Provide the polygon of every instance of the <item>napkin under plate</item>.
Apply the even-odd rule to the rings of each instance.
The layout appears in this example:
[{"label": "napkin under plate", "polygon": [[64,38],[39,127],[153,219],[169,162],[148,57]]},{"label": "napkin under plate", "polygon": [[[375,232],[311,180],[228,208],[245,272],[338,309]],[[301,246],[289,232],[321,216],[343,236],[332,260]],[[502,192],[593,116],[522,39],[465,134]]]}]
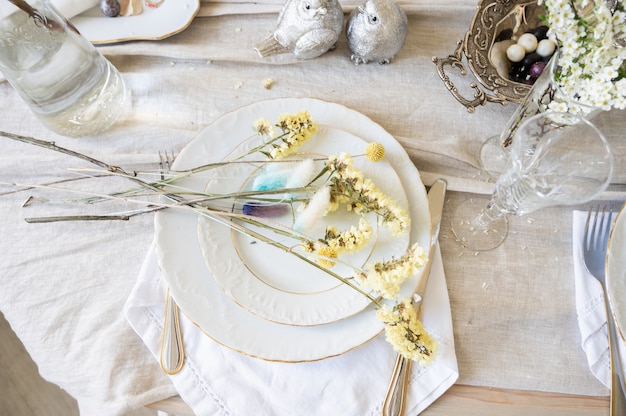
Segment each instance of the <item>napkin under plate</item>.
[{"label": "napkin under plate", "polygon": [[[198,415],[250,415],[338,414],[349,416],[379,415],[395,359],[395,353],[382,334],[370,342],[343,355],[314,362],[294,363],[278,363],[252,358],[233,351],[214,342],[182,314],[181,321],[186,358],[185,364],[181,372],[170,377],[181,397]],[[414,415],[422,411],[445,392],[458,378],[458,369],[455,352],[450,306],[441,257],[437,251],[424,300],[422,322],[440,342],[439,354],[430,366],[423,368],[414,364],[409,387],[407,408],[408,414]],[[130,324],[158,361],[164,314],[167,287],[159,268],[153,244],[144,262],[136,284],[125,305],[125,314]],[[226,315],[214,319],[229,319]]]}]

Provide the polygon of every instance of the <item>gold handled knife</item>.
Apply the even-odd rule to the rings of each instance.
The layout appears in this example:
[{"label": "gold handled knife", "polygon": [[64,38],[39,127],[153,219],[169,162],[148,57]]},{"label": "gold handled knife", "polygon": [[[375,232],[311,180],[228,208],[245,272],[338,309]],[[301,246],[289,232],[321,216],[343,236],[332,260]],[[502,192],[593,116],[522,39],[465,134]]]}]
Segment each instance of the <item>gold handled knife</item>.
[{"label": "gold handled knife", "polygon": [[[425,265],[419,281],[414,291],[413,302],[419,317],[421,311],[422,299],[424,295],[429,277],[433,259],[436,252],[445,197],[447,182],[443,179],[437,179],[433,184],[430,189],[427,196],[429,205],[431,224],[430,236],[431,236],[428,254],[428,259]],[[398,354],[383,406],[382,413],[383,416],[400,416],[404,414],[406,399],[406,394],[411,361]]]}]

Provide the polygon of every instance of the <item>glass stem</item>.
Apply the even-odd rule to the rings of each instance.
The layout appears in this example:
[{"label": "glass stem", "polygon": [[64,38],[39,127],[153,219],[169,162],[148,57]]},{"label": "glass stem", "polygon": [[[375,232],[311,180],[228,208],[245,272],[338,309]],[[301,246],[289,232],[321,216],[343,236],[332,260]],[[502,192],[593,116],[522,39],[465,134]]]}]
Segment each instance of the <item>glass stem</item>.
[{"label": "glass stem", "polygon": [[475,221],[477,226],[485,227],[494,221],[502,218],[506,215],[505,211],[497,202],[494,198],[492,198],[485,209],[480,212]]}]

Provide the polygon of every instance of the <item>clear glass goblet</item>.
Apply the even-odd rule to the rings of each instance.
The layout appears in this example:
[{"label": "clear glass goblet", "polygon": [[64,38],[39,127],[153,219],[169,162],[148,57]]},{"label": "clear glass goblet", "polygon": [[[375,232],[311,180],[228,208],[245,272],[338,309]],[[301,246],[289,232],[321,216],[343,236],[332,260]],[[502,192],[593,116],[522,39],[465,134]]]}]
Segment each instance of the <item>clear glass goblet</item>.
[{"label": "clear glass goblet", "polygon": [[547,111],[555,111],[555,107],[561,111],[576,114],[590,120],[598,114],[602,112],[601,108],[588,105],[562,90],[560,85],[555,76],[558,69],[560,51],[557,50],[533,85],[531,89],[507,122],[500,135],[490,137],[483,142],[479,150],[478,160],[482,172],[495,179],[506,169],[511,144],[517,130],[528,117]]},{"label": "clear glass goblet", "polygon": [[518,129],[510,146],[510,151],[505,168],[498,178],[491,198],[473,198],[460,204],[452,216],[452,229],[457,241],[467,248],[476,251],[486,251],[497,247],[505,240],[508,230],[507,215],[523,215],[547,206],[581,204],[594,198],[606,188],[610,182],[613,170],[613,156],[605,137],[591,122],[577,115],[547,111],[528,118]]}]

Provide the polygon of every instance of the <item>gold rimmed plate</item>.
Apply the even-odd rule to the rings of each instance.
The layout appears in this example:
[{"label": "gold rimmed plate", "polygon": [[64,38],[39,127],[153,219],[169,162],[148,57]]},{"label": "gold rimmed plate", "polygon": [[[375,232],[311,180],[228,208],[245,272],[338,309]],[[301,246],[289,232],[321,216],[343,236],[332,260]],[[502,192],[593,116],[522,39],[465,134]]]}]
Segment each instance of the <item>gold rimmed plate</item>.
[{"label": "gold rimmed plate", "polygon": [[152,8],[145,6],[142,13],[134,16],[118,17],[108,17],[103,14],[98,5],[72,18],[71,21],[83,35],[94,44],[106,44],[140,40],[158,40],[166,38],[182,31],[189,26],[200,8],[200,0],[164,0],[158,7]]},{"label": "gold rimmed plate", "polygon": [[[342,354],[364,344],[380,333],[383,327],[377,320],[371,306],[359,313],[341,320],[324,325],[304,326],[278,324],[255,315],[238,305],[223,291],[206,266],[198,237],[198,215],[192,212],[172,209],[158,212],[155,218],[155,237],[157,258],[170,292],[184,314],[208,336],[220,344],[240,353],[270,361],[291,362],[314,361]],[[408,201],[412,223],[410,240],[427,248],[430,238],[430,221],[425,188],[417,170],[400,144],[379,125],[360,113],[340,105],[319,100],[291,98],[262,101],[239,109],[222,117],[209,126],[181,151],[174,164],[173,169],[188,169],[214,161],[223,160],[232,149],[233,143],[249,137],[252,123],[260,117],[275,121],[280,114],[306,110],[321,124],[336,127],[368,142],[373,141],[382,143],[386,149],[386,159],[401,180]],[[211,179],[211,173],[207,172],[180,180],[180,185],[202,191]],[[414,276],[404,284],[413,289],[419,276]]]},{"label": "gold rimmed plate", "polygon": [[[315,267],[271,245],[261,243],[202,215],[199,219],[198,236],[207,267],[220,286],[234,302],[256,315],[274,322],[290,325],[322,325],[344,319],[363,310],[370,302],[365,296]],[[403,254],[409,246],[409,234],[395,235],[378,223],[375,214],[370,214],[366,217],[373,229],[373,237],[366,247],[357,253],[340,256],[348,264],[363,267],[366,263],[388,259]],[[353,155],[360,155],[364,153],[367,142],[340,129],[328,126],[320,126],[315,136],[301,148],[295,159],[307,158],[318,158],[343,152]],[[289,164],[258,166],[254,164],[230,164],[213,171],[214,176],[207,186],[207,194],[225,194],[237,189],[250,189],[255,177],[262,176],[265,170],[294,169],[295,162]],[[386,161],[371,163],[364,157],[354,157],[354,164],[370,179],[382,189],[385,194],[408,212],[408,202],[401,181],[390,164]],[[323,237],[327,225],[335,225],[340,231],[358,226],[359,216],[344,209],[340,209],[319,220],[308,233],[312,241]],[[289,211],[270,220],[282,229],[289,230],[298,214],[298,205],[293,206],[283,205]],[[331,271],[350,279],[353,270],[345,264],[337,263]],[[260,143],[258,136],[245,141],[238,149],[243,154]],[[287,245],[307,256],[299,247],[298,241],[280,237]],[[278,238],[272,232],[256,226],[255,231],[273,238]],[[316,171],[322,171],[324,160],[315,161]],[[233,207],[233,212],[240,212],[241,202]]]}]

